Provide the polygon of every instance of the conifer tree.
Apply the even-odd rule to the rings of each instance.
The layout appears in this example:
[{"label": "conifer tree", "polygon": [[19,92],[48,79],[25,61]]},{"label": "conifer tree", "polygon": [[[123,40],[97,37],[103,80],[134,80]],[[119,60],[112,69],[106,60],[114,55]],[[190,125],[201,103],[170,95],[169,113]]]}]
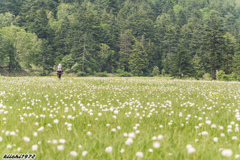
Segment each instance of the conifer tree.
[{"label": "conifer tree", "polygon": [[145,52],[144,48],[140,42],[138,42],[135,38],[134,40],[135,42],[133,46],[132,47],[132,48],[129,59],[129,67],[131,71],[134,75],[141,75],[143,74],[143,70],[147,68],[149,64],[147,57],[147,53]]}]

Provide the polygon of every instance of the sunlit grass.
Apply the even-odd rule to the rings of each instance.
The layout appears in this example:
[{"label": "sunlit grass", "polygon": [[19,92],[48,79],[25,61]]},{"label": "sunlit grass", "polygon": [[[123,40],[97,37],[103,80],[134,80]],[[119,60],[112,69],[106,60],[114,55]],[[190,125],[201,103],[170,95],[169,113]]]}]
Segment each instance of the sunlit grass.
[{"label": "sunlit grass", "polygon": [[[143,154],[143,159],[223,159],[222,150],[227,149],[231,149],[233,153],[230,159],[234,159],[239,153],[239,133],[238,126],[240,118],[239,114],[240,94],[240,87],[239,83],[192,81],[182,81],[158,78],[91,78],[65,77],[59,82],[56,77],[38,77],[12,78],[0,77],[0,118],[1,126],[0,135],[2,139],[0,146],[2,156],[6,153],[35,153],[38,159],[137,159]],[[196,152],[189,153],[187,147],[189,143]],[[38,145],[36,152],[32,150],[33,145]],[[132,143],[126,142],[128,138],[132,139]],[[35,131],[39,134],[36,136],[32,135]],[[6,148],[9,143],[13,148]],[[215,137],[219,138],[217,142],[213,140]],[[160,147],[154,148],[159,145],[155,142],[160,142]],[[220,137],[221,133],[224,133],[225,137]],[[42,127],[45,128],[41,131],[37,130]],[[61,143],[61,139],[65,140],[65,143]],[[200,134],[203,132],[209,135]],[[77,153],[76,157],[73,156]]]}]

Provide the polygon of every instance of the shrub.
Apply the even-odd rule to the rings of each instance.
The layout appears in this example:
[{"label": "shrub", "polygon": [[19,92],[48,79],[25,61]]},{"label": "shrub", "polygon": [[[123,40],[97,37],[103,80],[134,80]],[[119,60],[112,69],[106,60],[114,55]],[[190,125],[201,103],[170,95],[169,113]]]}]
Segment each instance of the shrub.
[{"label": "shrub", "polygon": [[77,76],[82,77],[82,76],[86,76],[88,75],[84,72],[79,71],[78,73],[77,71]]},{"label": "shrub", "polygon": [[124,72],[119,75],[121,77],[132,77],[132,74],[128,72]]},{"label": "shrub", "polygon": [[63,71],[68,74],[71,73],[71,69],[68,69],[68,68]]},{"label": "shrub", "polygon": [[87,68],[86,71],[88,74],[92,75],[92,69],[91,68]]},{"label": "shrub", "polygon": [[225,72],[222,70],[220,70],[216,75],[216,76],[218,80],[222,80],[224,75],[225,75]]},{"label": "shrub", "polygon": [[118,69],[117,68],[116,73],[122,73],[125,72],[121,69]]},{"label": "shrub", "polygon": [[76,63],[71,67],[71,71],[77,73],[79,72],[77,71],[79,71],[81,66],[77,63]]},{"label": "shrub", "polygon": [[95,76],[100,77],[108,77],[108,74],[105,72],[98,72],[100,73],[96,73]]},{"label": "shrub", "polygon": [[163,77],[165,73],[165,69],[162,69],[161,72],[161,73]]},{"label": "shrub", "polygon": [[159,68],[156,66],[154,66],[152,73],[153,76],[158,76],[159,74]]},{"label": "shrub", "polygon": [[44,72],[39,75],[41,76],[46,76],[47,75],[46,72]]},{"label": "shrub", "polygon": [[227,81],[231,80],[230,79],[230,75],[223,74],[225,75],[222,76],[222,80]]},{"label": "shrub", "polygon": [[206,73],[203,75],[203,79],[206,80],[211,80],[212,79],[210,74],[208,73]]}]

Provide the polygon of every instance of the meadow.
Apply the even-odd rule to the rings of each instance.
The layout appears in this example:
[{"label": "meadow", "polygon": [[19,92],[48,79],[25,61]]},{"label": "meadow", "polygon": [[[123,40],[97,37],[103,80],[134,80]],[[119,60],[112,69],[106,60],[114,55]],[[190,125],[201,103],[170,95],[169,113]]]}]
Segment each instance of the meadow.
[{"label": "meadow", "polygon": [[240,82],[185,81],[156,78],[104,78],[88,77],[84,78],[74,77],[64,77],[59,81],[54,77],[0,77],[0,157],[5,154],[35,153],[36,159],[51,160],[69,160],[73,159],[88,160],[135,160],[139,159],[148,160],[205,160],[240,159],[240,139],[239,128],[240,116],[239,112],[240,102]]}]

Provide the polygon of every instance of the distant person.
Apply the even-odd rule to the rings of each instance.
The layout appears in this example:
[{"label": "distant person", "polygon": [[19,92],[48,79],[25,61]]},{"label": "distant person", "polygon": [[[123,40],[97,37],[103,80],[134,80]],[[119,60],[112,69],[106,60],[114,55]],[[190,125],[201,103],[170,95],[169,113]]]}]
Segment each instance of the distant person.
[{"label": "distant person", "polygon": [[63,75],[63,69],[61,64],[59,64],[56,69],[58,79],[60,80],[61,78],[62,73]]}]

